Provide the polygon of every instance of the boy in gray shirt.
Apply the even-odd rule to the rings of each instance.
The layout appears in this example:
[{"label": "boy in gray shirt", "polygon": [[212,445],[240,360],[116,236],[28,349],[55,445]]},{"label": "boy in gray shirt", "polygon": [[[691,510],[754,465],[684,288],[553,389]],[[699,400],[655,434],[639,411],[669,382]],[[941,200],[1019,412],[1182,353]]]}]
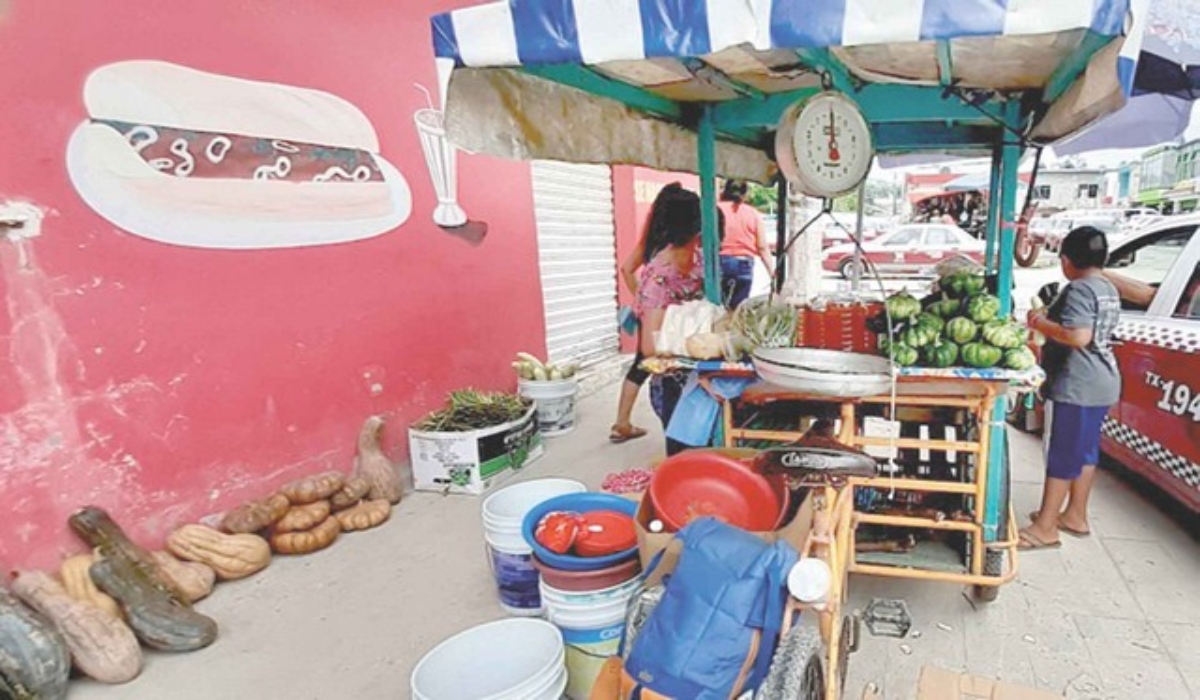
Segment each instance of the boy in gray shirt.
[{"label": "boy in gray shirt", "polygon": [[1040,361],[1047,376],[1043,389],[1046,406],[1045,450],[1047,477],[1040,509],[1031,515],[1032,524],[1020,531],[1020,549],[1051,548],[1061,546],[1059,531],[1083,537],[1089,535],[1087,504],[1100,452],[1101,427],[1110,407],[1118,402],[1121,389],[1121,375],[1109,341],[1119,319],[1120,301],[1117,289],[1102,274],[1108,251],[1105,234],[1094,227],[1080,227],[1070,232],[1062,242],[1061,267],[1069,283],[1046,309],[1030,311],[1027,326],[1047,338]]}]

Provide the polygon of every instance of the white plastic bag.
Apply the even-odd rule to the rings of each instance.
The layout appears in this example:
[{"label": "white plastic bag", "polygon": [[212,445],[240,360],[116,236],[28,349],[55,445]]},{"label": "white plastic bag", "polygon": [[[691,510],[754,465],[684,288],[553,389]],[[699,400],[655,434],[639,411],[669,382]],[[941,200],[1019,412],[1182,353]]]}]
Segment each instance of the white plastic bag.
[{"label": "white plastic bag", "polygon": [[656,354],[682,356],[687,355],[686,341],[695,334],[712,333],[714,324],[726,313],[724,307],[704,300],[697,300],[668,307],[665,313],[662,328],[656,333],[654,338]]}]

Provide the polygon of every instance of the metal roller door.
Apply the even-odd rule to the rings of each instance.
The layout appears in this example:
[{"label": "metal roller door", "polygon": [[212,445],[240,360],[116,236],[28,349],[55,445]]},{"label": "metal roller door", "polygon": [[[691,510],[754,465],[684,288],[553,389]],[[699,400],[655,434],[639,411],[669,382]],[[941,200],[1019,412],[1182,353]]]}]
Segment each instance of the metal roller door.
[{"label": "metal roller door", "polygon": [[596,364],[619,354],[616,244],[611,170],[608,166],[570,164],[539,160],[533,164],[533,187],[549,361],[554,362],[577,362],[585,366]]}]

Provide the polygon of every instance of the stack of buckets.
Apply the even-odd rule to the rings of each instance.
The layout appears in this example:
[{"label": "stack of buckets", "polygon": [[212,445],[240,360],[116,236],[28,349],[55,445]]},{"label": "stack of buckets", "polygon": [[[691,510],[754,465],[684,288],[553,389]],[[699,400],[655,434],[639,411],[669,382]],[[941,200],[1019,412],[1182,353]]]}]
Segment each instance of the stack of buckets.
[{"label": "stack of buckets", "polygon": [[577,416],[576,399],[579,388],[577,379],[573,377],[569,379],[542,381],[523,379],[519,381],[519,394],[523,397],[535,401],[539,432],[546,437],[554,437],[567,434],[575,428]]},{"label": "stack of buckets", "polygon": [[521,536],[521,523],[530,510],[553,497],[587,491],[582,483],[566,479],[540,479],[510,486],[497,492],[483,502],[483,518],[488,555],[498,589],[501,606],[512,615],[529,617],[543,615],[559,629],[566,644],[565,661],[569,679],[565,694],[573,700],[587,700],[605,659],[618,653],[624,630],[627,603],[640,586],[640,567],[636,554],[629,560],[599,571],[560,571],[537,560],[530,546]]}]

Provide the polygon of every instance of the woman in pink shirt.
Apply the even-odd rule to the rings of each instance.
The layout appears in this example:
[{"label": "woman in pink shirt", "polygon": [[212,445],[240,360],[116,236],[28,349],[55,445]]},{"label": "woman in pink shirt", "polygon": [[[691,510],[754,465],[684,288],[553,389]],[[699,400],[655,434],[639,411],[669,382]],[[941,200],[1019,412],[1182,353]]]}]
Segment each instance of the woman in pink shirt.
[{"label": "woman in pink shirt", "polygon": [[725,184],[719,205],[725,221],[724,236],[720,251],[722,286],[722,296],[728,309],[736,309],[749,296],[753,281],[754,261],[756,257],[762,260],[770,276],[774,276],[773,267],[766,241],[761,231],[761,215],[754,207],[744,202],[748,189],[746,182],[730,179]]},{"label": "woman in pink shirt", "polygon": [[[699,234],[701,226],[699,196],[672,182],[661,191],[655,201],[642,239],[621,268],[623,279],[635,296],[634,309],[639,320],[638,352],[622,386],[617,418],[611,429],[610,441],[619,443],[645,436],[646,430],[631,424],[632,411],[641,386],[650,376],[640,365],[644,358],[654,356],[654,332],[661,329],[667,307],[703,297],[703,264]],[[668,414],[663,420],[665,426],[678,398],[678,387],[669,382],[657,388],[656,412]]]}]

